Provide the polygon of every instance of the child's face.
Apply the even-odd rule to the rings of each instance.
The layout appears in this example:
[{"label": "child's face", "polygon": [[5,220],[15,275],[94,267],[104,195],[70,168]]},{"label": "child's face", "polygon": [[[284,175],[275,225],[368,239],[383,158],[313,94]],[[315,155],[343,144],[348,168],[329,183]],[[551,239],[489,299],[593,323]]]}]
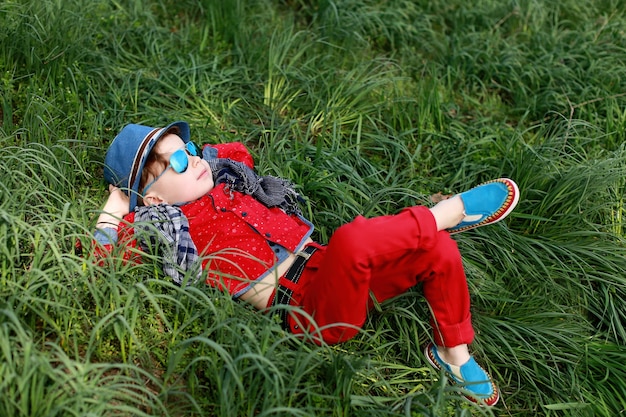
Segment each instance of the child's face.
[{"label": "child's face", "polygon": [[[197,156],[188,155],[188,168],[182,173],[178,173],[168,167],[161,177],[150,186],[143,199],[145,204],[156,204],[165,203],[169,204],[184,203],[196,200],[203,196],[213,189],[214,185],[212,172],[207,162]],[[184,149],[185,144],[179,136],[174,134],[167,134],[159,140],[155,146],[154,151],[160,153],[167,161],[173,152],[180,149]]]}]

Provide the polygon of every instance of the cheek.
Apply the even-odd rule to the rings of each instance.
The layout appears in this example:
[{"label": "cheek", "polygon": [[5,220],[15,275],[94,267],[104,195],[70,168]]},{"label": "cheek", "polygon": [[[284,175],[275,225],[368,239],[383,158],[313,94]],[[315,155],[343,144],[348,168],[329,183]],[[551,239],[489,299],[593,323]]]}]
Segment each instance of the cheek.
[{"label": "cheek", "polygon": [[188,181],[185,181],[184,176],[185,175],[175,174],[167,178],[167,181],[163,182],[163,188],[161,191],[171,199],[174,200],[180,200],[180,197],[184,195],[185,191],[187,188]]},{"label": "cheek", "polygon": [[179,193],[183,194],[187,192],[190,188],[192,184],[190,179],[183,175],[179,175],[174,185],[172,185],[176,188],[174,192]]},{"label": "cheek", "polygon": [[198,173],[190,172],[186,172],[180,176],[177,180],[176,187],[178,188],[177,192],[183,193],[187,195],[193,195],[198,192],[198,189],[200,185],[197,179]]}]

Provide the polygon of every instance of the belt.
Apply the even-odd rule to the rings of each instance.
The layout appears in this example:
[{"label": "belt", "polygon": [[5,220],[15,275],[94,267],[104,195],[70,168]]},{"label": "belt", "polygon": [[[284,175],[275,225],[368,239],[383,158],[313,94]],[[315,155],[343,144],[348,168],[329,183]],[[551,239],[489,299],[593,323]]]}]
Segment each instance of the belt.
[{"label": "belt", "polygon": [[[304,249],[296,253],[296,258],[284,276],[284,279],[296,284],[299,280],[306,264],[312,254],[316,252],[318,248],[314,246],[306,246]],[[274,306],[285,305],[290,305],[291,297],[293,293],[292,289],[283,286],[279,284],[276,293],[274,300]],[[281,326],[286,330],[290,330],[287,321],[288,309],[282,308],[277,310],[279,317],[281,320]]]}]

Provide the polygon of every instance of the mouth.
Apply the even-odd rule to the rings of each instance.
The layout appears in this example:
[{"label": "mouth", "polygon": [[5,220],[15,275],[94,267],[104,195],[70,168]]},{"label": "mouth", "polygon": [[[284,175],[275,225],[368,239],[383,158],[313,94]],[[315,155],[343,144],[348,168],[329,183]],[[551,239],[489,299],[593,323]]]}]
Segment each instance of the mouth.
[{"label": "mouth", "polygon": [[203,170],[197,178],[197,180],[199,180],[203,178],[207,175],[208,171],[206,170],[207,169]]}]

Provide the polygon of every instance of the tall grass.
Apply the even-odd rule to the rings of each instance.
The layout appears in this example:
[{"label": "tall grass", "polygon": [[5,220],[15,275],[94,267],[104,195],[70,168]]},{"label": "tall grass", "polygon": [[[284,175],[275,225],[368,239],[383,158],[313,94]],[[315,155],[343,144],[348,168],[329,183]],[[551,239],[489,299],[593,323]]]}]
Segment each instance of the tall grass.
[{"label": "tall grass", "polygon": [[[476,415],[615,416],[624,412],[626,294],[623,213],[625,166],[624,130],[626,125],[623,28],[626,17],[619,1],[507,2],[324,0],[242,1],[179,0],[102,2],[25,0],[0,3],[0,415],[301,416],[317,415],[462,416]],[[506,222],[458,236],[471,290],[477,338],[471,349],[493,374],[502,390],[502,403],[489,411],[463,401],[462,390],[426,366],[421,347],[430,340],[429,311],[418,289],[377,307],[356,339],[339,346],[316,346],[284,333],[271,315],[264,315],[218,291],[200,285],[182,289],[165,280],[156,259],[137,265],[124,263],[118,253],[98,264],[90,255],[92,228],[106,192],[102,179],[102,153],[124,123],[164,124],[179,119],[190,121],[197,142],[212,143],[240,140],[250,147],[260,172],[291,178],[308,200],[303,211],[316,225],[315,238],[325,243],[336,227],[359,214],[370,216],[392,213],[409,204],[430,204],[432,194],[458,192],[497,175],[515,178],[522,191],[520,205]]]}]

